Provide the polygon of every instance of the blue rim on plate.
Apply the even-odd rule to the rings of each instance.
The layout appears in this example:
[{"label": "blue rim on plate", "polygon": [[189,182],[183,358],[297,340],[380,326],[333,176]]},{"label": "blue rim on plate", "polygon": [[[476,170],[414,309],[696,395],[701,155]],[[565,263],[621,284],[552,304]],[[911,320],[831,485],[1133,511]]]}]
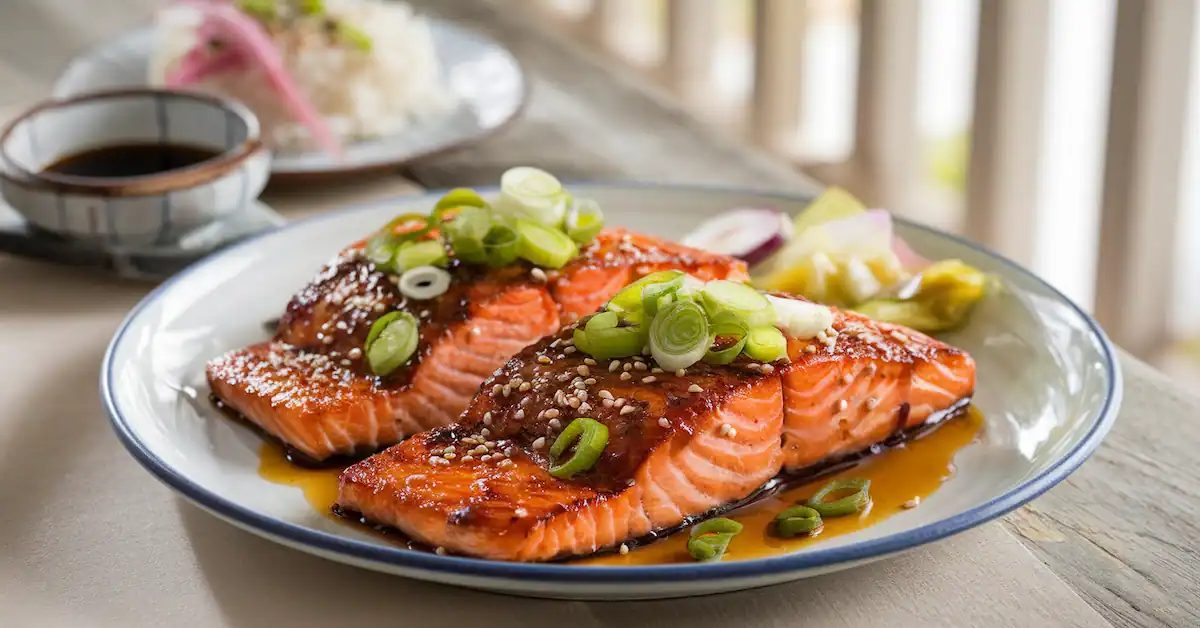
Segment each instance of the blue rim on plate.
[{"label": "blue rim on plate", "polygon": [[[908,550],[947,537],[995,519],[1040,496],[1072,473],[1095,451],[1115,421],[1124,385],[1113,345],[1093,318],[1057,289],[1023,267],[979,244],[899,217],[899,223],[949,239],[990,256],[1042,286],[1065,302],[1085,323],[1101,347],[1110,384],[1095,424],[1078,444],[1053,465],[1004,494],[978,506],[942,520],[890,536],[829,548],[818,548],[773,557],[726,562],[677,565],[622,566],[595,566],[531,563],[514,563],[425,553],[349,539],[268,517],[222,498],[175,471],[145,446],[130,429],[113,396],[113,354],[134,318],[166,290],[212,260],[254,245],[259,238],[304,224],[332,220],[388,202],[386,198],[352,206],[292,223],[276,230],[247,239],[189,267],[159,286],[130,311],[114,335],[101,364],[100,389],[103,405],[121,442],[137,460],[160,480],[207,510],[277,539],[368,562],[382,563],[446,574],[523,581],[560,581],[570,583],[660,583],[664,580],[708,581],[777,574],[867,560]],[[679,185],[640,183],[605,184],[585,183],[589,186],[744,194],[790,202],[806,202],[812,197],[724,186]],[[448,191],[444,188],[421,194],[432,202]],[[485,191],[497,189],[493,186],[476,188]]]}]

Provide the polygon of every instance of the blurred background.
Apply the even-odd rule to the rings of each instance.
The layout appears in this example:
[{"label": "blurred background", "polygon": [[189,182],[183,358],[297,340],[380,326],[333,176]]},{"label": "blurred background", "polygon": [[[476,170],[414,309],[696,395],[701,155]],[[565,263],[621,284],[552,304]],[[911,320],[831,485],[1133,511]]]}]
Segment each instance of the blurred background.
[{"label": "blurred background", "polygon": [[1194,0],[720,0],[524,0],[522,10],[651,81],[701,119],[793,161],[798,169],[826,183],[844,186],[873,205],[971,237],[1031,267],[1097,315],[1119,345],[1179,376],[1200,382],[1200,93],[1200,10]]},{"label": "blurred background", "polygon": [[[1096,314],[1118,344],[1176,375],[1200,382],[1200,87],[1200,9],[1196,0],[492,0],[507,5],[516,14],[588,49],[613,67],[638,76],[702,121],[784,158],[817,180],[845,187],[875,206],[969,236],[1031,267]],[[117,33],[132,20],[118,11],[68,11],[63,0],[0,0],[0,24],[25,24],[0,38],[0,106],[24,105],[44,96],[52,79],[93,33]],[[53,47],[50,32],[77,45]]]}]

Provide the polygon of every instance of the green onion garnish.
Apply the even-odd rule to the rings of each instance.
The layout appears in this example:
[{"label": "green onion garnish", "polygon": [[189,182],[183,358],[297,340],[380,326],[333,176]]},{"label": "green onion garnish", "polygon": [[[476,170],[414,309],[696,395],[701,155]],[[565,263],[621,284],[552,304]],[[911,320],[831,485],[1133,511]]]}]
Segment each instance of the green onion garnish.
[{"label": "green onion garnish", "polygon": [[683,278],[686,273],[676,270],[668,270],[651,273],[628,285],[612,298],[607,305],[607,309],[623,314],[634,312],[641,308],[643,301],[643,288],[647,285],[670,281],[676,278]]},{"label": "green onion garnish", "polygon": [[442,225],[442,234],[458,259],[473,263],[485,263],[487,259],[485,240],[492,228],[493,223],[490,210],[483,208],[471,206],[464,206],[454,218]]},{"label": "green onion garnish", "polygon": [[777,515],[774,521],[777,535],[788,538],[804,534],[812,533],[823,525],[821,514],[813,508],[806,506],[794,506],[786,509]]},{"label": "green onion garnish", "polygon": [[319,15],[324,14],[325,11],[324,0],[300,0],[299,5],[299,12],[305,15]]},{"label": "green onion garnish", "polygon": [[515,228],[519,238],[518,255],[538,266],[548,268],[561,268],[575,256],[578,251],[575,243],[561,231],[530,220],[518,219],[515,223]]},{"label": "green onion garnish", "polygon": [[373,373],[379,376],[384,376],[406,363],[416,351],[419,337],[419,327],[416,318],[408,312],[393,311],[377,319],[370,328],[364,347],[368,363]]},{"label": "green onion garnish", "polygon": [[497,211],[510,218],[519,218],[533,221],[549,227],[560,228],[567,208],[571,202],[570,194],[566,193],[558,179],[543,170],[531,167],[517,167],[507,170],[501,177],[500,196],[496,204]]},{"label": "green onion garnish", "polygon": [[240,0],[237,4],[238,8],[243,12],[257,19],[266,21],[274,19],[278,14],[275,0]]},{"label": "green onion garnish", "polygon": [[456,188],[447,192],[436,204],[432,213],[435,219],[434,223],[440,223],[445,213],[452,209],[470,207],[486,209],[490,207],[483,198],[475,191],[469,188]]},{"label": "green onion garnish", "polygon": [[424,240],[426,241],[404,243],[400,246],[395,259],[397,267],[401,270],[405,270],[423,266],[446,266],[447,258],[444,246],[440,240]]},{"label": "green onion garnish", "polygon": [[773,306],[762,293],[746,284],[725,280],[708,281],[701,290],[701,298],[709,315],[714,316],[724,311],[732,311],[738,314],[751,326],[762,326],[775,324],[776,314]]},{"label": "green onion garnish", "polygon": [[753,327],[747,336],[744,351],[749,358],[760,362],[773,362],[787,357],[787,340],[779,329],[769,326]]},{"label": "green onion garnish", "polygon": [[[834,517],[850,515],[863,511],[867,507],[871,500],[869,492],[870,480],[848,478],[831,481],[808,500],[807,505],[825,517]],[[855,491],[850,494],[833,501],[825,502],[826,498],[835,493],[840,493],[845,491]]]},{"label": "green onion garnish", "polygon": [[[615,312],[605,311],[590,317],[582,330],[577,329],[575,333],[576,345],[579,350],[600,359],[611,359],[628,357],[640,354],[646,343],[646,335],[643,326],[618,327],[619,317]],[[584,344],[579,345],[581,336]]]},{"label": "green onion garnish", "polygon": [[604,226],[603,214],[598,203],[591,199],[576,199],[572,207],[567,213],[565,221],[567,235],[580,244],[586,244],[592,241]]},{"label": "green onion garnish", "polygon": [[649,344],[652,355],[660,367],[669,372],[692,366],[705,355],[712,343],[708,321],[703,309],[693,301],[675,301],[659,311],[650,324],[649,333]]},{"label": "green onion garnish", "polygon": [[642,306],[646,317],[654,317],[660,308],[668,305],[676,300],[675,296],[685,283],[683,274],[666,281],[649,284],[642,288]]},{"label": "green onion garnish", "polygon": [[494,223],[489,230],[483,242],[484,254],[488,265],[494,267],[501,267],[513,263],[519,256],[521,244],[521,238],[515,229],[503,223]]},{"label": "green onion garnish", "polygon": [[336,29],[339,39],[344,43],[362,52],[370,52],[373,47],[372,39],[362,30],[344,21],[337,22]]},{"label": "green onion garnish", "polygon": [[[366,259],[385,272],[399,273],[403,271],[403,267],[397,267],[395,259],[398,250],[404,243],[416,241],[427,234],[431,229],[428,216],[416,213],[406,213],[391,220],[368,239],[364,249],[364,255]],[[396,230],[403,227],[402,231],[398,234]]]},{"label": "green onion garnish", "polygon": [[[599,458],[608,442],[608,427],[592,418],[576,418],[563,429],[549,450],[549,455],[552,462],[549,472],[554,477],[565,479],[592,468]],[[570,458],[560,463],[553,462],[565,453],[574,444],[574,450]]]},{"label": "green onion garnish", "polygon": [[722,312],[712,319],[710,326],[711,335],[715,338],[730,338],[734,339],[733,343],[721,349],[710,349],[704,356],[704,361],[713,364],[728,364],[734,361],[743,350],[746,344],[749,331],[748,325],[738,316],[731,312]]},{"label": "green onion garnish", "polygon": [[719,560],[727,549],[732,538],[741,532],[743,528],[742,523],[726,518],[714,518],[693,527],[690,531],[687,546],[688,552],[695,560],[704,562]]}]

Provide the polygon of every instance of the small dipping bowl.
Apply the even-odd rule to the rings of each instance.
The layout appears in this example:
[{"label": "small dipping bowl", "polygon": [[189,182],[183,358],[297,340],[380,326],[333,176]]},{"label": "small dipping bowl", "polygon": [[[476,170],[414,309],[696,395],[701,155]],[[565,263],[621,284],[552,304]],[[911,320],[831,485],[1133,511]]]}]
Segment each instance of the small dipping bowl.
[{"label": "small dipping bowl", "polygon": [[[126,248],[172,246],[201,229],[243,211],[261,192],[269,178],[270,154],[261,141],[258,119],[248,109],[232,101],[201,94],[151,89],[133,89],[92,93],[38,104],[13,121],[0,135],[0,195],[36,229],[65,237],[93,242],[104,246]],[[85,176],[46,171],[51,166],[73,156],[107,147],[154,144],[193,147],[214,153],[212,157],[190,165],[137,176]]]}]

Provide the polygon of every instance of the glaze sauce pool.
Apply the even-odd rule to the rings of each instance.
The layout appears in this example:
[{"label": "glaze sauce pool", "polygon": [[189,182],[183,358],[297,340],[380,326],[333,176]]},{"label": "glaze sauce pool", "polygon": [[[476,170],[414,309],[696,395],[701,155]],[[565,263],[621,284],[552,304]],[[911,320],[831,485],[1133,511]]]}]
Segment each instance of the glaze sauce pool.
[{"label": "glaze sauce pool", "polygon": [[[867,457],[852,466],[784,490],[723,515],[741,522],[745,529],[731,543],[723,560],[753,559],[789,553],[823,540],[862,530],[906,510],[906,504],[925,500],[954,475],[954,456],[980,436],[984,417],[971,405],[964,414],[945,421],[934,430],[876,455]],[[871,480],[871,506],[860,515],[826,519],[823,527],[816,536],[785,539],[776,537],[770,532],[775,515],[787,507],[806,500],[832,479],[850,477]],[[353,525],[333,513],[341,468],[312,469],[299,467],[288,461],[283,445],[267,441],[260,448],[259,476],[273,483],[299,488],[310,505],[324,516]],[[687,533],[679,532],[663,540],[639,547],[624,555],[613,553],[570,561],[582,565],[646,565],[693,562],[686,550]],[[392,530],[386,536],[404,546],[407,538]]]},{"label": "glaze sauce pool", "polygon": [[118,144],[89,149],[64,157],[45,167],[44,172],[73,176],[95,178],[119,178],[151,175],[196,165],[218,156],[218,151],[202,147],[180,144],[145,143],[141,144]]}]

